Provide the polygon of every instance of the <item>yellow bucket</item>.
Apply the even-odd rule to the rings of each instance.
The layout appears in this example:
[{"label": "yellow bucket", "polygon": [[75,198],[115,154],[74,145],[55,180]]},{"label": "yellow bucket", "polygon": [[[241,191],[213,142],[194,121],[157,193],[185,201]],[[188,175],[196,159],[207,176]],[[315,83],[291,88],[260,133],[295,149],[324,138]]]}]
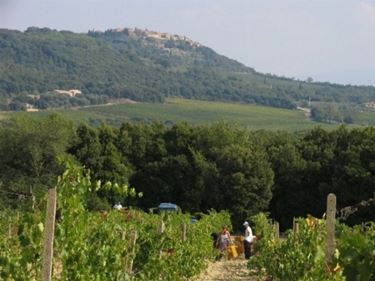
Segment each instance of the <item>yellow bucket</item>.
[{"label": "yellow bucket", "polygon": [[237,254],[240,255],[244,253],[244,247],[243,243],[244,237],[242,236],[232,236],[233,241],[234,245],[236,245]]},{"label": "yellow bucket", "polygon": [[236,247],[236,245],[229,245],[227,249],[228,253],[228,258],[236,258],[238,255]]}]

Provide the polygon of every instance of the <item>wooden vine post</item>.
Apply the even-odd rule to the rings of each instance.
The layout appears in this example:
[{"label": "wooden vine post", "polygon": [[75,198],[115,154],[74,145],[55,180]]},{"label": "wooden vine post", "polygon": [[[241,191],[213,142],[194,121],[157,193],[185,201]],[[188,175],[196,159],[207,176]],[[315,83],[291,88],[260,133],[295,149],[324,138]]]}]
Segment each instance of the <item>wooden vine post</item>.
[{"label": "wooden vine post", "polygon": [[183,223],[182,226],[182,235],[181,237],[183,242],[185,242],[187,239],[187,235],[186,237],[187,233],[187,228],[186,223]]},{"label": "wooden vine post", "polygon": [[297,221],[295,224],[294,234],[298,234],[299,232],[299,224]]},{"label": "wooden vine post", "polygon": [[279,239],[279,232],[280,234],[279,229],[279,224],[276,220],[274,224],[275,238],[278,239]]},{"label": "wooden vine post", "polygon": [[296,218],[294,216],[293,218],[293,233],[294,235],[298,234],[299,230],[299,225]]},{"label": "wooden vine post", "polygon": [[327,198],[326,222],[327,231],[326,250],[326,260],[327,264],[331,264],[335,248],[335,224],[336,216],[335,218],[336,212],[336,197],[334,194],[330,193]]},{"label": "wooden vine post", "polygon": [[164,233],[165,229],[165,224],[163,220],[164,219],[161,219],[158,226],[158,234],[160,234],[160,235]]},{"label": "wooden vine post", "polygon": [[43,258],[42,281],[50,281],[52,277],[53,252],[54,236],[55,226],[56,204],[56,188],[51,188],[53,189],[49,189],[48,194],[47,209],[45,223],[44,235]]},{"label": "wooden vine post", "polygon": [[[163,234],[165,230],[165,224],[163,220],[164,219],[161,219],[158,226],[158,230],[157,231],[160,236],[163,235]],[[159,254],[159,258],[163,257],[162,256],[162,252],[164,251],[160,250]]]},{"label": "wooden vine post", "polygon": [[138,231],[132,231],[130,237],[130,238],[131,256],[127,264],[127,266],[126,271],[130,274],[132,273],[133,269],[133,264],[136,253],[136,242],[138,237],[137,232]]}]

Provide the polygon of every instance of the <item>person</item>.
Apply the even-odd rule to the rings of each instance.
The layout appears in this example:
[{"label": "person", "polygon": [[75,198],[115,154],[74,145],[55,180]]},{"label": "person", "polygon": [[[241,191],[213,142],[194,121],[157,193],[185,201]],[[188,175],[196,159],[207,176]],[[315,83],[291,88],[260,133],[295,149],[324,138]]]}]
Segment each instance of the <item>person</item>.
[{"label": "person", "polygon": [[115,204],[113,208],[116,210],[120,210],[124,208],[122,207],[121,203],[116,203],[118,204]]},{"label": "person", "polygon": [[251,255],[251,243],[253,242],[254,238],[251,227],[247,221],[246,220],[243,224],[243,225],[245,229],[244,247],[244,249],[245,259],[249,259]]},{"label": "person", "polygon": [[218,240],[219,250],[222,252],[226,251],[228,247],[231,240],[231,237],[229,232],[226,226],[225,225],[222,227],[222,231],[220,233],[219,238],[218,236],[219,242]]}]

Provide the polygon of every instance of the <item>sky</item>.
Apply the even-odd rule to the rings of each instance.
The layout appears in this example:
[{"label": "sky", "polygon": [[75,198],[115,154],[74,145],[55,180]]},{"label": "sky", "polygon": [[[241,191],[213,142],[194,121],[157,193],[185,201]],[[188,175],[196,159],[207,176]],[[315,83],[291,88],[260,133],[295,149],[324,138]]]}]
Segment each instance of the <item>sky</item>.
[{"label": "sky", "polygon": [[69,30],[77,32],[86,32],[93,29],[100,30],[121,27],[135,27],[175,34],[184,35],[213,49],[217,52],[234,59],[261,72],[274,74],[304,80],[310,76],[316,81],[326,81],[343,84],[366,85],[375,85],[375,0],[0,0],[0,28],[24,30],[29,26],[46,27],[61,30]]}]

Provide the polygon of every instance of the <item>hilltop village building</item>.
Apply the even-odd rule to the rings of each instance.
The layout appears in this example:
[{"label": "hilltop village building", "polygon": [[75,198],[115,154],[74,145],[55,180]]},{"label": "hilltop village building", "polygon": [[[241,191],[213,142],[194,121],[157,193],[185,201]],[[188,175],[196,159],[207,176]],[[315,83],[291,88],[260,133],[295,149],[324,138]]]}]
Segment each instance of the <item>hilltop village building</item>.
[{"label": "hilltop village building", "polygon": [[55,93],[61,95],[68,95],[70,97],[74,97],[83,93],[79,90],[78,89],[64,90],[55,89],[54,92]]},{"label": "hilltop village building", "polygon": [[[141,37],[145,39],[149,38],[152,39],[163,41],[171,40],[172,41],[182,41],[187,42],[190,46],[195,47],[200,47],[201,45],[197,42],[196,42],[185,36],[183,36],[172,34],[159,32],[155,31],[151,31],[146,29],[145,30],[137,28],[114,28],[116,29],[111,29],[105,32],[123,33],[130,37]],[[92,30],[91,32],[100,34],[104,32],[97,30]]]},{"label": "hilltop village building", "polygon": [[364,104],[365,107],[369,109],[375,110],[375,102],[368,102]]}]

